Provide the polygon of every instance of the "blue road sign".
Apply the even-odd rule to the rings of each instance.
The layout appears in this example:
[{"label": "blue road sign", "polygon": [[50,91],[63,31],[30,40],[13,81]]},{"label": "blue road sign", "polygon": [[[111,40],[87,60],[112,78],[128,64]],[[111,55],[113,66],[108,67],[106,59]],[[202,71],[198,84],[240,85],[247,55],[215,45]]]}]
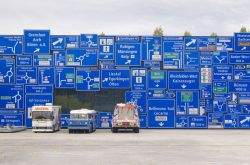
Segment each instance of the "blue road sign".
[{"label": "blue road sign", "polygon": [[232,114],[225,114],[224,117],[224,128],[238,128],[238,115]]},{"label": "blue road sign", "polygon": [[115,65],[113,60],[101,60],[103,61],[99,61],[100,70],[101,69],[115,69]]},{"label": "blue road sign", "polygon": [[101,75],[102,79],[101,80],[101,87],[104,88],[130,88],[130,70],[124,69],[111,69],[107,70],[102,70]]},{"label": "blue road sign", "polygon": [[242,108],[241,110],[242,106],[239,104],[230,104],[226,105],[228,106],[228,113],[231,114],[238,114],[242,113]]},{"label": "blue road sign", "polygon": [[238,97],[239,104],[250,104],[250,94],[248,93],[240,93],[239,92]]},{"label": "blue road sign", "polygon": [[212,112],[213,110],[213,99],[205,99],[205,108],[206,112]]},{"label": "blue road sign", "polygon": [[213,54],[213,64],[220,65],[224,65],[228,64],[228,52],[226,51],[214,51]]},{"label": "blue road sign", "polygon": [[213,66],[213,80],[229,80],[233,79],[233,66],[225,65],[219,65],[217,66]]},{"label": "blue road sign", "polygon": [[66,54],[66,65],[69,66],[97,66],[98,64],[97,53],[97,49],[91,49],[88,48],[84,49],[67,49]]},{"label": "blue road sign", "polygon": [[205,66],[211,66],[212,65],[212,61],[213,57],[210,53],[211,52],[207,53],[208,52],[202,52],[200,55],[200,65]]},{"label": "blue road sign", "polygon": [[141,36],[142,48],[142,60],[147,60],[158,61],[162,61],[162,37],[156,36],[143,36],[142,38]]},{"label": "blue road sign", "polygon": [[131,90],[140,91],[145,91],[147,86],[147,70],[144,68],[132,68],[131,71]]},{"label": "blue road sign", "polygon": [[168,52],[182,52],[183,50],[184,41],[183,40],[183,36],[166,36],[168,37],[164,37],[163,40],[164,49],[162,50],[164,50],[164,54]]},{"label": "blue road sign", "polygon": [[227,83],[226,81],[215,81],[217,80],[213,81],[213,93],[227,93],[228,90]]},{"label": "blue road sign", "polygon": [[19,84],[36,84],[37,82],[37,68],[35,67],[16,67],[16,83]]},{"label": "blue road sign", "polygon": [[99,38],[98,36],[99,50],[99,60],[113,60],[114,58],[114,37],[110,36],[100,36]]},{"label": "blue road sign", "polygon": [[224,117],[222,113],[208,113],[208,128],[223,128],[224,126]]},{"label": "blue road sign", "polygon": [[166,71],[162,70],[150,70],[148,73],[148,88],[151,89],[149,88],[154,89],[162,89],[160,88],[164,89],[167,88],[167,76]]},{"label": "blue road sign", "polygon": [[33,66],[52,66],[54,65],[53,60],[53,56],[51,55],[40,55],[36,54],[34,55],[33,56]]},{"label": "blue road sign", "polygon": [[150,69],[155,68],[160,68],[160,61],[144,61],[144,67],[148,68],[152,68]]},{"label": "blue road sign", "polygon": [[38,95],[43,94],[49,94],[53,93],[53,85],[27,85],[26,84],[25,89],[26,94],[40,94]]},{"label": "blue road sign", "polygon": [[148,98],[165,98],[166,94],[165,93],[165,89],[148,89]]},{"label": "blue road sign", "polygon": [[69,36],[65,36],[66,47],[67,49],[70,48],[79,48],[79,36],[77,35],[67,35]]},{"label": "blue road sign", "polygon": [[139,114],[146,114],[147,112],[147,99],[146,92],[138,91],[126,91],[125,96],[125,102],[127,103],[131,103],[137,106]]},{"label": "blue road sign", "polygon": [[118,66],[140,66],[141,64],[141,44],[139,43],[116,43],[115,46],[115,53],[116,57],[115,64]]},{"label": "blue road sign", "polygon": [[234,46],[233,45],[234,40],[233,42],[233,37],[225,36],[226,37],[221,36],[223,37],[217,37],[217,41],[216,46],[217,51],[233,51],[234,47],[233,49]]},{"label": "blue road sign", "polygon": [[33,64],[33,56],[31,55],[17,55],[16,58],[16,66],[32,66]]},{"label": "blue road sign", "polygon": [[140,124],[140,128],[147,128],[147,115],[139,115]]},{"label": "blue road sign", "polygon": [[232,98],[231,94],[229,93],[214,93],[213,96],[214,99],[219,100],[223,100],[223,99],[227,100],[231,100]]},{"label": "blue road sign", "polygon": [[188,128],[188,116],[176,116],[176,120],[175,125],[176,123],[175,127],[178,128]]},{"label": "blue road sign", "polygon": [[21,55],[23,53],[22,46],[23,42],[22,40],[22,36],[18,35],[14,35],[2,36],[1,34],[0,39],[0,55]]},{"label": "blue road sign", "polygon": [[212,93],[213,95],[212,90],[212,84],[202,84],[200,87],[200,98],[203,99],[208,99],[212,98]]},{"label": "blue road sign", "polygon": [[207,128],[207,116],[189,116],[188,119],[188,127],[191,128]]},{"label": "blue road sign", "polygon": [[200,77],[199,72],[189,71],[191,72],[185,71],[169,71],[168,74],[168,89],[171,90],[199,90],[199,85]]},{"label": "blue road sign", "polygon": [[98,128],[111,128],[112,126],[112,116],[111,112],[98,112],[98,118],[97,122]]},{"label": "blue road sign", "polygon": [[51,50],[64,50],[65,48],[65,36],[61,35],[57,35],[55,36],[51,36]]},{"label": "blue road sign", "polygon": [[99,91],[100,89],[100,71],[98,70],[76,70],[76,90],[79,91]]},{"label": "blue road sign", "polygon": [[75,86],[75,68],[71,67],[68,67],[60,68],[59,67],[55,69],[55,76],[56,80],[55,85],[56,88],[74,88]]},{"label": "blue road sign", "polygon": [[118,42],[132,43],[136,43],[140,42],[140,37],[138,36],[116,36],[115,41]]},{"label": "blue road sign", "polygon": [[199,115],[199,95],[198,91],[177,91],[176,106],[176,115]]},{"label": "blue road sign", "polygon": [[24,54],[49,54],[50,52],[50,30],[24,30],[24,47],[23,45],[24,50]]},{"label": "blue road sign", "polygon": [[15,81],[15,60],[14,58],[6,57],[7,58],[2,57],[2,59],[0,56],[0,83],[14,83]]},{"label": "blue road sign", "polygon": [[228,84],[228,92],[233,93],[245,93],[249,92],[250,86],[250,81],[229,81]]},{"label": "blue road sign", "polygon": [[60,119],[61,124],[61,128],[68,128],[68,122],[70,118],[70,114],[61,114]]},{"label": "blue road sign", "polygon": [[220,113],[226,113],[227,111],[227,101],[225,100],[213,100],[213,112]]},{"label": "blue road sign", "polygon": [[198,68],[200,64],[199,53],[198,51],[185,51],[183,55],[183,67],[186,68]]},{"label": "blue road sign", "polygon": [[149,99],[148,102],[148,128],[174,128],[175,126],[175,100],[173,99]]},{"label": "blue road sign", "polygon": [[182,56],[183,52],[164,52],[163,61],[163,68],[166,69],[177,69],[182,68]]},{"label": "blue road sign", "polygon": [[250,115],[249,114],[247,115],[240,115],[238,116],[239,124],[239,128],[250,128]]},{"label": "blue road sign", "polygon": [[9,125],[14,126],[23,126],[23,114],[0,114],[0,126],[5,126]]},{"label": "blue road sign", "polygon": [[48,95],[47,93],[47,95],[43,94],[36,95],[32,94],[28,94],[27,96],[26,94],[25,101],[25,118],[26,116],[25,124],[27,128],[31,128],[32,126],[32,106],[37,106],[46,105],[46,103],[49,103],[53,105],[53,94]]},{"label": "blue road sign", "polygon": [[232,64],[244,64],[242,65],[246,64],[250,64],[250,53],[229,53],[229,63]]},{"label": "blue road sign", "polygon": [[0,85],[0,109],[24,109],[24,89],[23,85]]},{"label": "blue road sign", "polygon": [[234,33],[234,51],[239,52],[249,52],[250,50],[250,33],[243,33],[239,32],[241,33]]},{"label": "blue road sign", "polygon": [[197,37],[184,37],[184,50],[197,50],[198,48],[198,44]]},{"label": "blue road sign", "polygon": [[240,106],[242,107],[242,114],[250,114],[250,104],[248,104]]},{"label": "blue road sign", "polygon": [[250,69],[247,69],[243,70],[234,70],[234,79],[237,80],[250,80]]},{"label": "blue road sign", "polygon": [[38,67],[38,84],[54,84],[54,68],[52,67]]},{"label": "blue road sign", "polygon": [[98,44],[97,43],[97,34],[81,34],[80,37],[80,48],[97,48]]},{"label": "blue road sign", "polygon": [[216,49],[216,37],[212,37],[204,36],[205,37],[201,36],[203,37],[198,37],[198,50],[201,51],[215,51]]},{"label": "blue road sign", "polygon": [[66,65],[66,52],[64,51],[53,51],[54,60],[54,64],[57,68],[58,66],[61,67]]}]

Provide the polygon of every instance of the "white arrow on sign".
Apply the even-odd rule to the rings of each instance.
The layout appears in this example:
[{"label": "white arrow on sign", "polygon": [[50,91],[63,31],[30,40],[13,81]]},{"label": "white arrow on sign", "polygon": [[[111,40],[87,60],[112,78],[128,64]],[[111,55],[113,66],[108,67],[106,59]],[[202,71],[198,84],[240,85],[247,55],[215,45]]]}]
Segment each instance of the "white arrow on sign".
[{"label": "white arrow on sign", "polygon": [[196,43],[196,39],[191,39],[191,41],[187,43],[186,44],[187,47],[191,45]]},{"label": "white arrow on sign", "polygon": [[124,63],[126,64],[130,64],[131,62],[131,60],[126,60],[128,61]]},{"label": "white arrow on sign", "polygon": [[184,84],[183,84],[180,86],[184,89],[188,86]]},{"label": "white arrow on sign", "polygon": [[224,75],[223,77],[222,75],[221,79],[225,79]]},{"label": "white arrow on sign", "polygon": [[154,85],[158,88],[159,86],[159,84]]},{"label": "white arrow on sign", "polygon": [[64,38],[57,38],[59,39],[55,41],[51,44],[54,46],[58,44],[58,43],[62,43],[63,39]]},{"label": "white arrow on sign", "polygon": [[36,48],[34,52],[34,53],[38,53],[40,50],[40,48]]},{"label": "white arrow on sign", "polygon": [[245,46],[240,50],[246,50],[247,47]]},{"label": "white arrow on sign", "polygon": [[161,122],[158,124],[162,127],[164,124],[165,123]]}]

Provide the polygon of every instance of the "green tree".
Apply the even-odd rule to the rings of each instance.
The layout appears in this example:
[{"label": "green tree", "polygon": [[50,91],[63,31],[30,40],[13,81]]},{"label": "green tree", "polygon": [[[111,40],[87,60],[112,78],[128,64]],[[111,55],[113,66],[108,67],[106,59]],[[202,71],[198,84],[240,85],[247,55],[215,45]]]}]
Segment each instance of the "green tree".
[{"label": "green tree", "polygon": [[191,33],[189,31],[185,31],[184,34],[184,36],[191,36]]},{"label": "green tree", "polygon": [[212,32],[210,36],[218,37],[216,36],[218,36],[217,33],[213,32]]},{"label": "green tree", "polygon": [[98,36],[105,36],[105,33],[103,32]]},{"label": "green tree", "polygon": [[164,34],[163,29],[160,27],[156,27],[156,29],[154,31],[153,35],[156,36],[163,36]]},{"label": "green tree", "polygon": [[245,26],[242,26],[240,30],[240,32],[244,32],[242,33],[247,32],[247,30]]}]

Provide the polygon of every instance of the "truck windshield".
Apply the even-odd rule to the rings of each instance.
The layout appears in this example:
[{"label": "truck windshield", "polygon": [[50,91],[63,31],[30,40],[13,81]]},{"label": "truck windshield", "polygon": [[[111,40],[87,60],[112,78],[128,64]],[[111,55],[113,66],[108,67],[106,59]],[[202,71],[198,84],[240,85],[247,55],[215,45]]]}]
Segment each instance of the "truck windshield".
[{"label": "truck windshield", "polygon": [[74,119],[80,119],[87,120],[88,119],[88,115],[86,114],[71,114],[71,117],[69,118]]},{"label": "truck windshield", "polygon": [[134,119],[134,116],[138,116],[137,111],[133,108],[122,107],[118,107],[117,109],[118,119],[123,120],[130,120]]},{"label": "truck windshield", "polygon": [[52,115],[53,117],[52,112],[46,111],[35,111],[33,112],[32,113],[32,118],[35,119],[52,119]]}]

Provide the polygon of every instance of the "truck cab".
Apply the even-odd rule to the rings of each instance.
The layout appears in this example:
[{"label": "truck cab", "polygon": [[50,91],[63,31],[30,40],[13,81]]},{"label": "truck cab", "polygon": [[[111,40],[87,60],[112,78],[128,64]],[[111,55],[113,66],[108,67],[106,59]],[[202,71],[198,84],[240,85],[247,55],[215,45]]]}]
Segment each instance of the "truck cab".
[{"label": "truck cab", "polygon": [[82,109],[78,110],[71,110],[70,113],[70,118],[68,123],[68,127],[69,133],[84,132],[88,133],[92,133],[92,132],[96,131],[96,130],[97,112],[94,110],[85,109]]},{"label": "truck cab", "polygon": [[135,133],[139,133],[140,122],[139,119],[137,106],[136,106],[133,104],[128,104],[120,103],[115,106],[112,121],[112,127],[111,131],[114,133],[117,133],[119,129],[130,129],[134,131]]},{"label": "truck cab", "polygon": [[52,132],[59,131],[60,129],[60,122],[61,106],[46,105],[44,106],[33,106],[32,109],[32,131],[35,132]]}]

